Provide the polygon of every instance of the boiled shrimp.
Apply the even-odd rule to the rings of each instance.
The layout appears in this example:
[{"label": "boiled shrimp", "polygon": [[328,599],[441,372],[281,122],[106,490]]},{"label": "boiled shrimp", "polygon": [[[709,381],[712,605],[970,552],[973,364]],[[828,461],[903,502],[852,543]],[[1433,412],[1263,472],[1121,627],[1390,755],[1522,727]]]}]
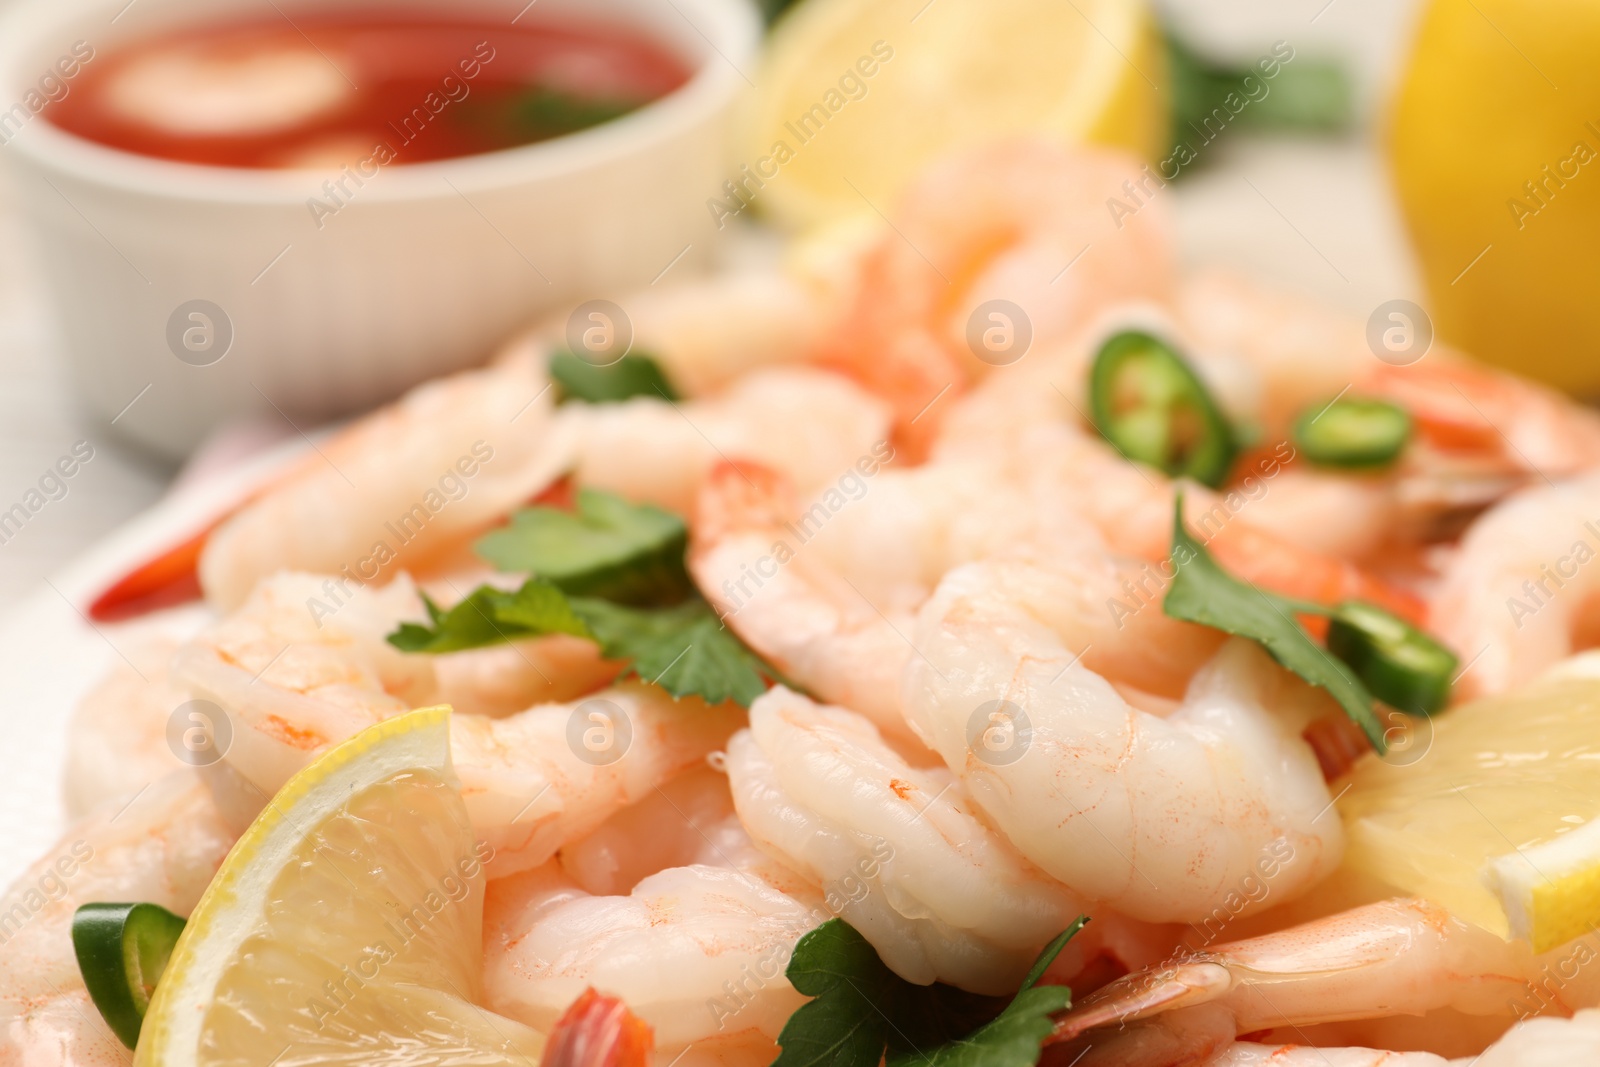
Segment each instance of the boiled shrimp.
[{"label": "boiled shrimp", "polygon": [[1104,208],[1107,197],[1122,194],[1122,183],[1141,180],[1134,161],[1107,151],[1081,147],[1069,151],[1044,141],[1018,141],[957,156],[927,171],[891,213],[891,225],[864,262],[854,303],[821,348],[821,359],[852,374],[894,405],[897,429],[915,454],[943,414],[930,408],[947,391],[958,395],[968,381],[987,372],[994,357],[981,358],[967,343],[969,321],[989,299],[1006,299],[1020,308],[1037,343],[1069,333],[1115,299],[1165,296],[1172,283],[1172,250],[1163,204],[1156,200],[1118,225]]},{"label": "boiled shrimp", "polygon": [[130,795],[156,779],[188,766],[169,744],[167,733],[170,720],[189,698],[187,692],[168,679],[168,664],[180,641],[167,635],[152,634],[126,642],[121,650],[126,659],[115,662],[106,677],[85,695],[73,712],[67,735],[69,741],[62,786],[69,816],[80,817],[112,797]]},{"label": "boiled shrimp", "polygon": [[[1428,1052],[1392,1052],[1362,1048],[1333,1048],[1237,1043],[1206,1063],[1206,1067],[1562,1067],[1581,1062],[1595,1062],[1600,1056],[1600,1011],[1590,1009],[1579,1012],[1570,1019],[1536,1018],[1520,1023],[1480,1054],[1448,1060]],[[1092,1057],[1084,1057],[1085,1067],[1093,1067]]]},{"label": "boiled shrimp", "polygon": [[[263,584],[243,607],[180,649],[173,659],[174,677],[198,698],[214,702],[225,714],[231,736],[221,758],[265,799],[324,749],[377,722],[438,698],[428,657],[401,654],[382,639],[400,620],[420,618],[421,606],[408,582],[397,581],[379,590],[363,590],[330,618],[314,618],[305,600],[323,588],[324,578],[284,573]],[[560,845],[593,829],[611,815],[720,747],[742,720],[736,706],[709,707],[694,697],[676,701],[654,686],[627,682],[570,702],[540,704],[504,718],[460,713],[451,717],[452,758],[475,831],[496,849],[496,875],[545,862]]]},{"label": "boiled shrimp", "polygon": [[752,704],[749,730],[738,733],[728,745],[727,768],[740,818],[758,844],[823,886],[832,907],[867,939],[890,968],[916,984],[940,980],[979,992],[998,994],[1014,990],[1041,947],[1083,911],[1083,903],[1030,864],[975,815],[970,801],[947,771],[914,769],[884,744],[868,720],[844,709],[820,706],[780,686]]},{"label": "boiled shrimp", "polygon": [[[618,298],[632,336],[630,351],[654,359],[680,395],[694,398],[710,394],[757,368],[804,361],[816,343],[828,311],[816,290],[784,271],[758,268],[729,272],[646,288]],[[524,343],[545,348],[566,347],[571,312],[563,312],[540,325]]]},{"label": "boiled shrimp", "polygon": [[625,894],[644,878],[670,868],[700,865],[726,867],[754,877],[780,892],[815,909],[823,903],[819,885],[757,847],[737,815],[727,773],[706,765],[692,769],[656,787],[651,793],[613,815],[589,833],[564,845],[558,854],[563,872],[585,891],[598,897]]},{"label": "boiled shrimp", "polygon": [[[1034,498],[1063,497],[1118,550],[1169,571],[1139,584],[1163,587],[1169,576],[1173,515],[1181,492],[1187,527],[1232,574],[1287,596],[1329,605],[1348,599],[1365,599],[1417,622],[1426,612],[1419,597],[1338,554],[1353,544],[1369,544],[1382,534],[1347,515],[1323,533],[1308,532],[1306,520],[1296,517],[1291,531],[1276,523],[1277,532],[1254,521],[1260,507],[1275,491],[1276,479],[1289,476],[1295,451],[1289,444],[1255,459],[1250,473],[1230,487],[1215,491],[1184,481],[1176,481],[1117,455],[1110,446],[1069,419],[1034,425],[994,444],[988,453]],[[1337,495],[1331,503],[1355,507],[1355,514],[1375,523],[1388,512]],[[1322,513],[1301,495],[1299,502],[1311,516]]]},{"label": "boiled shrimp", "polygon": [[207,600],[223,611],[241,604],[261,578],[283,569],[312,570],[341,576],[347,583],[385,582],[403,569],[413,569],[484,529],[555,481],[569,463],[569,450],[556,433],[554,401],[542,366],[529,355],[424,384],[390,406],[363,418],[317,447],[294,469],[210,534],[198,565]]},{"label": "boiled shrimp", "polygon": [[809,367],[771,368],[733,381],[713,394],[680,403],[645,396],[617,404],[568,403],[557,410],[544,366],[548,351],[525,341],[491,366],[424,385],[398,402],[351,425],[213,531],[200,557],[199,572],[208,600],[224,611],[239,605],[259,580],[282,568],[335,574],[344,584],[384,583],[403,570],[421,574],[451,567],[471,539],[570,473],[581,484],[684,511],[701,476],[722,455],[745,454],[777,465],[809,488],[836,478],[889,436],[886,406],[836,374]]},{"label": "boiled shrimp", "polygon": [[1439,636],[1456,650],[1466,667],[1457,685],[1465,696],[1499,693],[1531,680],[1600,636],[1596,597],[1600,589],[1600,568],[1592,563],[1600,547],[1600,475],[1589,475],[1569,481],[1527,488],[1497,504],[1469,528],[1447,568],[1431,606],[1432,625]]},{"label": "boiled shrimp", "polygon": [[1227,1047],[1236,1036],[1278,1028],[1448,1009],[1470,1016],[1498,1016],[1506,1020],[1533,1013],[1567,1013],[1600,999],[1600,981],[1576,968],[1560,970],[1561,981],[1551,980],[1550,965],[1571,955],[1570,945],[1536,957],[1525,944],[1506,941],[1454,918],[1446,911],[1423,900],[1386,900],[1266,935],[1179,957],[1150,971],[1117,981],[1078,1003],[1058,1024],[1057,1038],[1096,1048],[1085,1062],[1147,1067],[1203,1061],[1206,1054]]},{"label": "boiled shrimp", "polygon": [[[1284,440],[1295,417],[1347,393],[1390,400],[1410,412],[1416,431],[1410,446],[1391,469],[1377,476],[1341,473],[1318,480],[1331,497],[1359,485],[1370,495],[1368,506],[1383,502],[1392,511],[1388,524],[1407,536],[1433,539],[1451,534],[1456,515],[1469,515],[1533,478],[1559,478],[1592,468],[1600,455],[1600,416],[1550,389],[1514,375],[1476,364],[1439,344],[1424,353],[1379,353],[1365,336],[1365,323],[1224,272],[1202,272],[1181,284],[1177,305],[1179,318],[1204,360],[1207,355],[1235,356],[1256,379],[1257,403],[1242,415],[1270,440]],[[1292,525],[1293,512],[1275,500],[1261,511]]]},{"label": "boiled shrimp", "polygon": [[714,1040],[774,1057],[774,1041],[786,1018],[804,1001],[782,973],[796,941],[819,920],[808,907],[737,870],[703,865],[671,868],[642,879],[627,895],[590,896],[568,879],[555,863],[489,882],[485,919],[485,987],[490,1008],[544,1031],[582,990],[591,986],[618,996],[653,1029],[663,1061],[689,1045]]},{"label": "boiled shrimp", "polygon": [[1136,685],[1169,697],[1180,694],[1188,676],[1216,646],[1213,635],[1151,611],[1118,613],[1107,606],[1126,599],[1133,582],[1146,580],[1141,563],[1106,552],[1096,531],[1076,516],[1074,502],[1056,495],[1030,494],[981,461],[951,461],[855,479],[852,495],[799,507],[781,476],[748,464],[717,468],[702,489],[689,561],[692,574],[733,630],[781,671],[823,698],[864,714],[902,751],[910,738],[899,704],[904,666],[921,653],[910,635],[916,612],[949,570],[968,561],[999,556],[1026,557],[1053,571],[1077,615],[1093,663]]},{"label": "boiled shrimp", "polygon": [[1325,709],[1324,697],[1279,668],[1256,646],[1235,638],[1192,679],[1181,704],[1164,718],[1139,709],[1081,660],[1072,590],[1043,568],[992,561],[953,570],[921,613],[914,637],[921,655],[909,661],[902,705],[909,723],[968,787],[975,802],[1031,861],[1089,900],[1112,902],[1121,913],[1148,921],[1201,921],[1269,862],[1277,900],[1293,899],[1332,871],[1342,855],[1343,833],[1315,758],[1299,731]]},{"label": "boiled shrimp", "polygon": [[84,988],[71,938],[71,922],[78,905],[90,902],[150,901],[184,916],[190,913],[235,840],[197,774],[187,769],[169,774],[127,796],[113,798],[71,827],[55,847],[22,874],[0,901],[0,1063],[45,1067],[123,1067],[133,1056],[107,1028]]},{"label": "boiled shrimp", "polygon": [[605,405],[567,404],[560,415],[575,442],[572,474],[576,483],[687,514],[703,476],[717,464],[731,457],[744,457],[779,469],[806,491],[817,491],[847,475],[857,463],[885,452],[890,430],[888,410],[883,404],[840,375],[810,367],[788,367],[754,371],[715,394],[677,404],[647,396]]}]

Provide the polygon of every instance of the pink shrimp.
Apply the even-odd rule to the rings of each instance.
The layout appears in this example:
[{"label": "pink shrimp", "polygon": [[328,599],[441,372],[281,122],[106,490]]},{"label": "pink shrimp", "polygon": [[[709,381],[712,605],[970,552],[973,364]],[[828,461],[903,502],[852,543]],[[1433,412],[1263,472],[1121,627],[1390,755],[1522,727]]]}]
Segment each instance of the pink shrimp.
[{"label": "pink shrimp", "polygon": [[989,299],[1005,299],[1021,307],[1034,342],[1070,332],[1116,299],[1165,296],[1172,285],[1173,259],[1164,209],[1155,201],[1135,215],[1116,222],[1105,208],[1106,199],[1141,177],[1136,162],[1111,151],[1084,147],[1069,150],[1041,140],[1020,140],[957,156],[930,169],[910,190],[891,216],[891,228],[865,258],[854,304],[820,350],[820,360],[845,370],[894,406],[899,443],[919,456],[938,424],[937,412],[922,420],[923,411],[947,389],[957,394],[995,360],[968,349],[968,319]]}]

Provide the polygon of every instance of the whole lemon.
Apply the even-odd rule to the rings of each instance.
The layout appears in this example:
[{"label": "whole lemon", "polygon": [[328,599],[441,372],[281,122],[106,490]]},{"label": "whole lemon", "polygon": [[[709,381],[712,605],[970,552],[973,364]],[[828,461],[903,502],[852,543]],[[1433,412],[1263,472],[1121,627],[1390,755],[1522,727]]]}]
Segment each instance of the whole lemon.
[{"label": "whole lemon", "polygon": [[1600,94],[1600,5],[1591,0],[1430,0],[1394,108],[1388,144],[1398,194],[1427,279],[1440,337],[1484,359],[1585,395],[1600,395]]}]

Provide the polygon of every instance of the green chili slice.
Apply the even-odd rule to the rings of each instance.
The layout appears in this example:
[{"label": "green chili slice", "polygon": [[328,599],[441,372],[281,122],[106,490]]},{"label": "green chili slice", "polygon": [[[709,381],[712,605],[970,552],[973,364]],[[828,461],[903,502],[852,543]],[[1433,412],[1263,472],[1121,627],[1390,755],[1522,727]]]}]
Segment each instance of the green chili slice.
[{"label": "green chili slice", "polygon": [[1331,615],[1327,641],[1328,650],[1349,665],[1374,696],[1399,710],[1413,714],[1431,715],[1445,707],[1459,659],[1430,636],[1386,610],[1365,602],[1350,601],[1340,604]]},{"label": "green chili slice", "polygon": [[1136,330],[1115,334],[1103,344],[1092,366],[1090,380],[1091,416],[1099,433],[1125,457],[1157,468],[1172,476],[1186,477],[1215,488],[1225,480],[1237,450],[1235,432],[1201,380],[1185,360],[1158,338]]},{"label": "green chili slice", "polygon": [[1310,462],[1323,466],[1347,469],[1370,469],[1386,466],[1397,459],[1411,436],[1412,426],[1410,415],[1403,409],[1382,399],[1343,398],[1303,413],[1294,425],[1293,438],[1296,445]]},{"label": "green chili slice", "polygon": [[153,991],[185,925],[185,920],[159,906],[147,903],[93,903],[80,906],[74,916],[71,935],[86,989],[112,1031],[130,1049],[135,1047]]}]

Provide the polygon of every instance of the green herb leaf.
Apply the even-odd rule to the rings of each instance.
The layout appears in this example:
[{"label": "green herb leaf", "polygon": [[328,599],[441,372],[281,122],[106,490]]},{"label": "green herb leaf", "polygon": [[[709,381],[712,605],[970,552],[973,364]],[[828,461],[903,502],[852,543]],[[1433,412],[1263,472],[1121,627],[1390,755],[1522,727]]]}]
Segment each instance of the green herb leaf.
[{"label": "green herb leaf", "polygon": [[509,526],[489,533],[474,545],[478,554],[501,571],[530,572],[572,596],[596,597],[627,604],[659,604],[679,602],[694,591],[684,565],[688,529],[680,517],[651,505],[635,505],[607,492],[579,490],[576,513],[548,507],[525,508],[515,513]]},{"label": "green herb leaf", "polygon": [[697,597],[667,608],[634,608],[595,598],[569,597],[550,581],[534,577],[513,593],[483,585],[446,612],[424,596],[432,624],[404,623],[386,640],[404,652],[438,654],[492,645],[516,639],[562,633],[596,641],[604,658],[628,662],[625,675],[635,675],[679,698],[695,694],[713,704],[731,699],[746,707],[767,690],[767,680],[782,681],[781,677],[726,629],[707,602]]},{"label": "green herb leaf", "polygon": [[797,944],[785,974],[797,991],[814,999],[798,1008],[785,1023],[778,1040],[782,1051],[771,1067],[875,1067],[883,1056],[893,1024],[878,1005],[888,1005],[907,983],[884,966],[872,946],[849,924],[836,917],[804,935]]},{"label": "green herb leaf", "polygon": [[738,640],[703,599],[697,598],[667,608],[639,609],[590,598],[573,598],[572,609],[586,622],[606,659],[629,660],[628,672],[663,688],[675,697],[697,695],[714,705],[730,698],[746,708],[767,690],[767,679],[780,680],[776,672]]},{"label": "green herb leaf", "polygon": [[1071,1005],[1071,989],[1061,986],[1035,986],[1037,981],[1064,946],[1088,921],[1081,917],[1052,941],[1038,957],[1016,996],[1000,1014],[961,1040],[924,1051],[913,1050],[890,1056],[885,1067],[1032,1067],[1037,1063],[1042,1045],[1055,1026],[1052,1015]]},{"label": "green herb leaf", "polygon": [[[1233,122],[1248,128],[1314,132],[1336,132],[1349,126],[1353,113],[1351,82],[1343,67],[1335,63],[1299,57],[1279,64],[1276,75],[1269,78],[1254,64],[1219,63],[1199,54],[1169,28],[1165,33],[1172,90],[1170,97],[1173,134],[1179,142],[1208,141]],[[1239,110],[1225,106],[1229,95],[1250,102]]]},{"label": "green herb leaf", "polygon": [[1285,598],[1228,575],[1201,544],[1190,536],[1183,522],[1183,499],[1180,493],[1175,511],[1172,556],[1175,573],[1162,605],[1168,616],[1208,626],[1256,641],[1280,663],[1306,681],[1330,693],[1361,728],[1380,755],[1387,751],[1383,728],[1375,712],[1371,694],[1346,664],[1318,645],[1295,619],[1296,613],[1327,613],[1327,609]]},{"label": "green herb leaf", "polygon": [[615,363],[605,366],[596,366],[569,351],[561,350],[551,356],[549,367],[550,376],[560,390],[563,398],[599,404],[621,402],[636,396],[643,396],[675,401],[680,398],[654,358],[640,353],[629,353]]},{"label": "green herb leaf", "polygon": [[536,86],[523,93],[512,102],[511,115],[517,124],[539,137],[549,137],[584,129],[612,120],[637,109],[647,101],[588,97],[545,86]]},{"label": "green herb leaf", "polygon": [[574,613],[566,596],[553,583],[534,577],[513,593],[485,585],[480,587],[448,611],[443,611],[425,594],[421,595],[433,625],[402,623],[387,641],[404,652],[440,654],[487,646],[519,638],[561,633],[590,638],[588,626]]},{"label": "green herb leaf", "polygon": [[1071,991],[1061,986],[1034,987],[1034,983],[1087,919],[1080,919],[1042,951],[1017,996],[1002,1008],[997,998],[980,997],[937,983],[924,987],[907,982],[888,969],[868,942],[843,919],[832,919],[806,934],[797,945],[786,973],[796,990],[814,998],[791,1015],[778,1038],[782,1051],[772,1067],[875,1067],[885,1058],[889,1067],[1033,1067],[1053,1025],[1050,1015],[1070,1005]]}]

